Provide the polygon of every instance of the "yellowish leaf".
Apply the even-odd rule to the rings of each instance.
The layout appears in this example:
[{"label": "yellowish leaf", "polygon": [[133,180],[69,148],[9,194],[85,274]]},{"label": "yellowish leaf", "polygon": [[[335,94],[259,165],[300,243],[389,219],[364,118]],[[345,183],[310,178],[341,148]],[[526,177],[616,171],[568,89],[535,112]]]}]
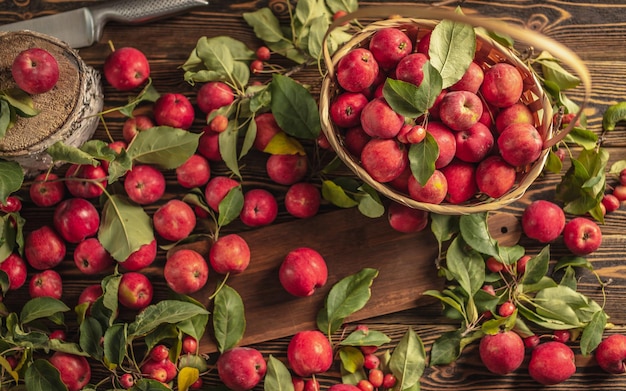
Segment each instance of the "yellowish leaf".
[{"label": "yellowish leaf", "polygon": [[199,369],[192,367],[183,367],[178,374],[178,391],[187,391],[193,383],[197,381],[199,377]]},{"label": "yellowish leaf", "polygon": [[306,155],[303,147],[299,141],[283,132],[280,132],[273,136],[265,148],[264,152],[275,155],[277,154],[288,155],[298,154],[301,155]]}]

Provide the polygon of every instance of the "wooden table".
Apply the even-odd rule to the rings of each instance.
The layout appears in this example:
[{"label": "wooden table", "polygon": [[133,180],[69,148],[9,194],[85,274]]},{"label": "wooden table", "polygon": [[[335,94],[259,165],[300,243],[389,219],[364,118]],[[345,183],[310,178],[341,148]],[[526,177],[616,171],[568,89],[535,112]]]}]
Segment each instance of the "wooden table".
[{"label": "wooden table", "polygon": [[[610,105],[626,99],[626,11],[625,5],[618,2],[600,2],[594,5],[576,1],[469,1],[461,4],[467,13],[475,12],[531,28],[557,40],[575,51],[586,63],[592,73],[593,93],[587,112],[590,130],[600,132],[603,111]],[[92,47],[80,49],[80,55],[88,64],[100,69],[109,51],[107,42],[111,40],[116,47],[133,46],[143,51],[151,62],[154,85],[161,92],[182,92],[193,97],[194,89],[184,81],[178,68],[186,59],[199,37],[226,34],[249,44],[252,49],[261,44],[242,17],[242,13],[268,6],[284,16],[285,6],[283,0],[257,1],[231,0],[213,0],[207,7],[184,15],[140,26],[127,26],[111,23],[105,28],[103,38]],[[505,389],[532,390],[540,388],[526,373],[527,359],[519,370],[507,377],[490,374],[479,361],[476,343],[466,349],[461,358],[452,365],[427,368],[421,382],[423,390],[500,390]],[[626,332],[626,314],[623,297],[626,293],[626,275],[622,264],[625,247],[626,208],[608,215],[603,229],[603,246],[589,258],[601,278],[612,281],[607,287],[606,310],[615,326],[605,334]],[[409,326],[422,337],[427,350],[441,333],[455,328],[458,324],[442,316],[439,304],[434,303],[361,321],[371,328],[387,333],[393,339],[390,348],[397,342]],[[575,375],[565,383],[547,389],[626,390],[626,377],[605,374],[591,357],[583,357],[577,347],[573,346],[577,353],[576,362],[578,369]],[[31,17],[69,10],[94,2],[65,0],[32,2],[3,1],[0,23],[7,23]],[[504,210],[519,216],[526,205],[537,199],[552,199],[560,176],[547,174],[536,181],[523,198]],[[626,158],[623,125],[607,136],[603,144],[610,152],[610,162]],[[285,336],[253,345],[265,353],[284,359],[289,337]],[[597,300],[601,299],[596,280],[589,274],[583,274],[578,283],[582,292]],[[298,72],[298,79],[310,84],[314,93],[319,92],[320,78],[314,66]],[[251,184],[272,187],[261,168],[250,164],[245,168]],[[106,107],[113,107],[125,103],[128,96],[105,85]],[[107,123],[114,138],[120,139],[123,116],[107,116]],[[336,382],[339,374],[335,371],[318,377],[326,385]],[[220,384],[214,371],[205,377],[205,384]],[[360,0],[360,6],[402,2]],[[558,241],[553,246],[553,253],[562,254],[566,251],[562,242]],[[523,238],[521,243],[531,250],[538,248],[537,244]],[[282,211],[276,224],[292,220]],[[77,283],[68,288],[75,296],[81,285]],[[577,90],[570,94],[573,99],[581,99],[582,94]],[[194,128],[201,129],[202,119],[199,115]],[[104,138],[104,131],[100,128],[96,137]],[[324,207],[323,212],[331,212],[334,208]]]}]

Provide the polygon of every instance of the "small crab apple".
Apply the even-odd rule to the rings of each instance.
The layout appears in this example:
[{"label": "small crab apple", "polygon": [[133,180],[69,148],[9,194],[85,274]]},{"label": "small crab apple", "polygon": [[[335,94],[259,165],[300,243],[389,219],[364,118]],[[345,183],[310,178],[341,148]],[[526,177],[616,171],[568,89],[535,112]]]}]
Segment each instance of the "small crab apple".
[{"label": "small crab apple", "polygon": [[275,221],[278,214],[278,203],[274,195],[267,190],[263,189],[250,189],[244,195],[243,206],[239,216],[242,223],[250,227],[256,227],[268,225]]},{"label": "small crab apple", "polygon": [[24,254],[29,265],[38,270],[44,270],[52,268],[56,266],[64,259],[66,252],[66,248],[65,243],[61,237],[49,226],[43,226],[30,232],[26,237],[24,245]]},{"label": "small crab apple", "polygon": [[168,358],[169,356],[169,349],[166,345],[162,344],[158,344],[152,348],[149,353],[149,358],[154,361],[161,361]]},{"label": "small crab apple", "polygon": [[571,336],[571,334],[569,330],[554,330],[553,335],[554,340],[564,343],[566,343],[570,340]]},{"label": "small crab apple", "polygon": [[533,349],[528,366],[528,371],[531,377],[540,384],[547,385],[553,385],[561,383],[570,378],[576,372],[575,357],[574,353],[570,347],[561,342],[553,341],[540,344]]},{"label": "small crab apple", "polygon": [[91,237],[84,240],[78,243],[74,251],[73,256],[74,262],[77,268],[84,274],[90,275],[102,273],[114,265],[115,261],[107,250],[105,249],[97,238]]},{"label": "small crab apple", "polygon": [[507,317],[511,315],[515,312],[516,307],[514,303],[510,301],[506,301],[499,306],[498,311],[498,315],[502,316],[503,317]]},{"label": "small crab apple", "polygon": [[189,335],[186,335],[182,340],[182,349],[183,353],[191,354],[195,354],[197,352],[198,344],[197,339]]},{"label": "small crab apple", "polygon": [[180,249],[167,258],[163,271],[164,277],[169,287],[175,292],[181,294],[189,294],[194,293],[201,289],[207,282],[209,271],[207,262],[202,255],[195,251],[190,249]]},{"label": "small crab apple", "polygon": [[481,85],[480,91],[484,99],[490,104],[496,107],[507,107],[516,103],[520,100],[523,90],[523,79],[518,69],[513,65],[506,63],[497,63],[485,71],[483,83]]},{"label": "small crab apple", "polygon": [[532,349],[539,345],[540,341],[540,337],[534,334],[532,335],[527,337],[523,339],[525,348],[529,348]]},{"label": "small crab apple", "polygon": [[409,144],[417,144],[423,141],[426,136],[426,129],[421,125],[415,125],[405,124],[401,129],[397,136],[398,140],[401,142]]},{"label": "small crab apple", "polygon": [[529,255],[524,255],[516,261],[516,270],[518,275],[522,275],[525,273],[527,266],[528,262],[533,258]]},{"label": "small crab apple", "polygon": [[485,261],[487,269],[493,273],[497,273],[501,272],[504,268],[504,264],[495,258],[495,257],[492,256],[488,258]]},{"label": "small crab apple", "polygon": [[154,104],[153,109],[155,124],[162,126],[168,126],[183,129],[189,129],[193,123],[195,116],[194,108],[189,100],[186,96],[179,93],[165,93],[160,96]]},{"label": "small crab apple", "polygon": [[619,185],[615,186],[612,192],[612,194],[621,202],[619,203],[626,201],[626,185]]},{"label": "small crab apple", "polygon": [[91,379],[91,368],[88,361],[85,357],[63,352],[57,351],[52,354],[48,361],[59,371],[61,380],[66,386],[69,391],[78,391],[84,388],[88,384]]},{"label": "small crab apple", "polygon": [[329,114],[332,121],[339,127],[347,128],[359,125],[361,120],[360,117],[363,108],[367,105],[368,101],[367,97],[361,92],[343,92],[336,97],[331,103],[329,109]]},{"label": "small crab apple", "polygon": [[308,169],[307,155],[295,154],[273,154],[266,160],[266,172],[269,178],[276,183],[283,185],[291,185],[300,181],[305,177]]},{"label": "small crab apple", "polygon": [[62,296],[63,288],[62,279],[59,273],[52,269],[48,269],[33,275],[29,282],[29,294],[31,298],[44,297],[50,297],[59,300]]},{"label": "small crab apple", "polygon": [[19,88],[30,94],[41,94],[49,91],[57,84],[59,77],[59,69],[57,60],[52,54],[43,48],[31,47],[20,52],[14,59],[12,63],[11,70],[12,77]]},{"label": "small crab apple", "polygon": [[304,391],[319,391],[321,390],[320,385],[317,379],[316,379],[313,378],[306,381],[304,387]]},{"label": "small crab apple", "polygon": [[377,181],[382,183],[389,182],[400,176],[408,165],[408,150],[394,139],[388,139],[372,138],[364,147],[361,154],[361,163],[363,167],[372,178]]},{"label": "small crab apple", "polygon": [[402,58],[397,65],[395,71],[397,79],[418,86],[422,83],[424,76],[423,67],[428,61],[428,57],[421,53],[412,53]]},{"label": "small crab apple", "polygon": [[567,248],[575,255],[586,255],[590,254],[598,249],[602,242],[602,233],[600,227],[593,220],[583,217],[576,217],[565,224],[563,231],[563,240]]},{"label": "small crab apple", "polygon": [[594,356],[600,368],[609,373],[616,374],[620,374],[626,372],[626,367],[625,363],[626,359],[626,336],[619,334],[612,334],[600,342],[595,351]]},{"label": "small crab apple", "polygon": [[249,347],[234,347],[222,353],[219,357],[216,364],[218,373],[220,379],[230,390],[237,391],[245,391],[253,389],[264,377],[267,369],[267,365],[261,353],[256,349]]},{"label": "small crab apple", "polygon": [[362,391],[361,389],[356,386],[348,384],[334,384],[327,390],[330,391]]},{"label": "small crab apple", "polygon": [[516,173],[515,168],[508,163],[498,155],[494,155],[488,157],[479,163],[476,169],[476,182],[479,191],[493,198],[498,198],[504,195],[514,186],[516,179]]},{"label": "small crab apple", "polygon": [[153,216],[153,223],[155,231],[163,238],[170,241],[178,241],[187,237],[194,230],[196,223],[196,218],[193,210],[186,202],[176,199],[172,199],[157,209]]},{"label": "small crab apple", "polygon": [[404,117],[393,110],[384,98],[375,98],[367,103],[361,112],[360,118],[362,127],[366,134],[372,137],[376,137],[385,139],[389,139],[397,136],[404,123]]},{"label": "small crab apple", "polygon": [[4,203],[0,202],[0,212],[9,213],[13,213],[21,211],[22,205],[21,201],[18,197],[14,196],[8,196],[5,202]]},{"label": "small crab apple", "polygon": [[213,270],[220,274],[238,274],[242,272],[248,267],[250,260],[250,249],[245,239],[241,236],[237,234],[229,234],[224,236],[220,236],[212,245],[209,251],[209,261]]},{"label": "small crab apple", "polygon": [[214,110],[231,104],[234,100],[234,94],[232,88],[225,83],[220,81],[211,81],[202,85],[198,91],[196,97],[196,101],[199,108],[203,113],[207,114]]},{"label": "small crab apple", "polygon": [[452,85],[449,89],[453,91],[457,91],[462,90],[471,92],[475,94],[479,91],[484,79],[484,73],[481,67],[475,61],[471,62],[466,71],[461,78],[456,83]]},{"label": "small crab apple", "polygon": [[279,269],[279,280],[284,289],[289,293],[295,296],[304,297],[313,295],[316,289],[326,284],[328,273],[326,262],[320,253],[313,249],[308,247],[302,247],[290,250],[285,257]]},{"label": "small crab apple", "polygon": [[382,387],[389,389],[393,388],[397,382],[397,378],[391,373],[386,373],[384,376],[383,380]]},{"label": "small crab apple", "polygon": [[112,87],[120,91],[128,91],[137,88],[147,80],[150,75],[150,68],[149,63],[145,55],[138,49],[131,47],[124,47],[113,51],[107,57],[103,66],[103,72],[106,80]]},{"label": "small crab apple", "polygon": [[142,269],[152,264],[156,258],[157,250],[157,244],[156,239],[152,239],[150,242],[142,245],[136,250],[131,253],[123,262],[119,262],[122,268],[127,271],[137,271]]},{"label": "small crab apple", "polygon": [[129,198],[138,204],[143,205],[153,204],[161,198],[165,192],[166,184],[164,175],[160,170],[150,165],[140,164],[135,166],[129,171],[128,171],[124,180],[124,188]]},{"label": "small crab apple", "polygon": [[351,50],[338,61],[336,69],[336,76],[338,84],[346,91],[355,92],[359,92],[364,90],[372,85],[379,73],[379,66],[371,52],[364,48],[356,48]]},{"label": "small crab apple", "polygon": [[304,377],[308,377],[314,374],[323,373],[330,369],[333,361],[333,350],[329,340],[324,334],[317,330],[305,330],[297,333],[292,337],[288,345],[287,352],[287,357],[288,363],[292,370],[299,376]]},{"label": "small crab apple", "polygon": [[553,241],[560,236],[564,228],[566,219],[563,209],[553,202],[546,200],[535,200],[526,207],[522,215],[522,227],[525,234],[530,238],[535,239],[543,243],[547,243]]},{"label": "small crab apple", "polygon": [[255,55],[258,60],[264,61],[268,61],[271,57],[271,53],[270,49],[266,46],[261,46],[255,51]]},{"label": "small crab apple", "polygon": [[402,58],[408,55],[412,52],[413,46],[409,37],[402,31],[396,28],[390,27],[383,28],[374,33],[369,44],[369,49],[382,69],[390,69],[395,67]]},{"label": "small crab apple", "polygon": [[503,375],[515,371],[523,362],[525,351],[524,343],[521,337],[516,333],[512,331],[506,331],[490,335],[489,334],[482,337],[479,346],[479,353],[481,360],[490,372]]},{"label": "small crab apple", "polygon": [[368,354],[364,355],[364,361],[363,365],[365,369],[372,370],[378,368],[380,364],[380,359],[374,354]]},{"label": "small crab apple", "polygon": [[205,188],[204,194],[206,201],[209,207],[213,210],[217,212],[219,209],[219,205],[231,190],[240,186],[240,183],[234,179],[224,176],[215,176],[209,180]]},{"label": "small crab apple", "polygon": [[98,197],[103,194],[104,189],[107,185],[107,173],[101,165],[97,166],[87,165],[71,164],[66,172],[65,177],[66,179],[65,183],[68,190],[74,197],[90,199]]},{"label": "small crab apple", "polygon": [[460,204],[469,200],[477,193],[476,178],[476,165],[456,159],[440,170],[445,177],[448,185],[446,197],[447,202],[454,204]]},{"label": "small crab apple", "polygon": [[420,184],[418,180],[413,176],[409,177],[408,188],[410,197],[415,200],[421,202],[435,204],[439,204],[444,201],[448,191],[448,185],[447,180],[443,173],[439,170],[435,170],[431,176],[424,185]]},{"label": "small crab apple", "polygon": [[374,368],[369,371],[368,376],[368,381],[376,388],[381,387],[384,379],[384,374],[382,370],[378,368]]},{"label": "small crab apple", "polygon": [[51,173],[41,173],[35,177],[33,182],[29,189],[30,200],[36,205],[40,207],[49,207],[57,204],[65,197],[65,186],[61,180],[60,182],[58,175]]},{"label": "small crab apple", "polygon": [[177,369],[176,364],[169,360],[169,357],[159,361],[152,360],[150,359],[145,361],[144,363],[140,368],[142,374],[148,375],[148,377],[165,384],[170,382],[175,378],[177,373]]},{"label": "small crab apple", "polygon": [[134,139],[139,132],[149,129],[155,126],[153,121],[150,116],[144,115],[136,115],[125,120],[122,129],[122,136],[125,141],[129,143]]},{"label": "small crab apple", "polygon": [[89,237],[94,236],[98,231],[100,224],[100,216],[97,210],[93,204],[85,199],[81,198],[70,198],[63,201],[56,206],[53,217],[53,223],[56,230],[68,243],[78,243]]},{"label": "small crab apple", "polygon": [[299,182],[290,186],[285,195],[284,202],[285,207],[288,213],[293,216],[299,218],[309,218],[315,216],[319,210],[321,202],[321,194],[319,189],[311,183],[307,182]]},{"label": "small crab apple", "polygon": [[176,178],[178,183],[185,188],[201,187],[206,185],[210,179],[211,173],[210,164],[206,158],[199,154],[193,154],[183,164],[176,168]]},{"label": "small crab apple", "polygon": [[357,384],[357,388],[362,391],[374,391],[374,386],[369,380],[365,379],[360,379]]},{"label": "small crab apple", "polygon": [[131,373],[125,373],[120,376],[119,381],[121,386],[125,389],[130,389],[135,384],[134,379]]},{"label": "small crab apple", "polygon": [[135,310],[141,310],[148,306],[151,302],[153,297],[153,287],[151,282],[146,275],[138,272],[128,272],[123,274],[120,280],[118,292],[118,300],[121,305],[127,308]]},{"label": "small crab apple", "polygon": [[429,215],[427,211],[412,208],[396,202],[392,202],[389,206],[387,215],[390,226],[395,230],[399,232],[405,233],[418,232],[424,230],[428,224],[429,219]]},{"label": "small crab apple", "polygon": [[265,66],[265,65],[263,62],[263,61],[256,59],[258,60],[253,60],[250,64],[250,69],[253,74],[257,74],[262,72]]},{"label": "small crab apple", "polygon": [[441,121],[447,126],[453,130],[458,131],[469,129],[478,122],[482,115],[483,105],[481,99],[474,93],[467,91],[449,91],[443,98],[439,107],[439,116]]},{"label": "small crab apple", "polygon": [[211,117],[213,118],[209,120],[207,117],[207,121],[209,121],[209,125],[208,125],[210,130],[217,133],[221,133],[225,131],[228,127],[229,123],[228,117],[225,117],[227,116],[220,114],[218,114]]},{"label": "small crab apple", "polygon": [[602,201],[601,201],[605,208],[607,213],[610,213],[620,208],[620,200],[613,194],[608,193],[603,196]]},{"label": "small crab apple", "polygon": [[9,256],[0,263],[0,270],[6,273],[8,277],[9,283],[8,290],[14,290],[18,289],[25,283],[27,276],[27,269],[26,264],[20,255],[12,252]]},{"label": "small crab apple", "polygon": [[56,339],[58,340],[65,341],[67,340],[67,336],[65,332],[66,331],[60,330],[62,329],[58,329],[53,331],[49,334],[49,339],[51,340]]},{"label": "small crab apple", "polygon": [[543,141],[540,134],[532,124],[521,123],[517,123],[508,126],[499,136],[497,140],[498,147],[502,158],[510,164],[516,167],[523,167],[534,162],[540,157],[543,146]]}]

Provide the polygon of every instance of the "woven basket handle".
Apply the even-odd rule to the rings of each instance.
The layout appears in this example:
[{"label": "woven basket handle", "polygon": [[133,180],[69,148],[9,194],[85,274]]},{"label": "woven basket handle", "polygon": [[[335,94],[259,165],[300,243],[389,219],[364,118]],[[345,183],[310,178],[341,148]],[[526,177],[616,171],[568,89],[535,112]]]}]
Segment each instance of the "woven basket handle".
[{"label": "woven basket handle", "polygon": [[452,10],[427,6],[411,5],[413,6],[396,6],[366,7],[337,19],[330,25],[324,37],[322,48],[324,60],[330,77],[334,77],[334,66],[328,49],[327,40],[331,32],[336,28],[352,20],[362,18],[380,18],[381,14],[402,16],[409,15],[414,18],[438,20],[446,19],[470,25],[476,27],[481,27],[494,32],[503,33],[515,39],[536,48],[550,52],[553,56],[571,67],[581,80],[584,91],[583,100],[575,117],[561,132],[553,132],[553,136],[544,141],[544,149],[552,147],[564,138],[573,128],[578,121],[591,96],[591,77],[586,66],[577,54],[553,39],[523,27],[514,26],[501,21],[481,16],[469,16],[457,13]]}]

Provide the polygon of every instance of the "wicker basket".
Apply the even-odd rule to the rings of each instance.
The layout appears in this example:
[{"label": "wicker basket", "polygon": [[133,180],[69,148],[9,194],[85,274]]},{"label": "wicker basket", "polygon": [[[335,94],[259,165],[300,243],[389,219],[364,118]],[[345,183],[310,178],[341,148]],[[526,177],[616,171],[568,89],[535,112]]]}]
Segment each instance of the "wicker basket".
[{"label": "wicker basket", "polygon": [[[381,194],[392,200],[413,208],[440,214],[466,214],[496,210],[520,198],[541,173],[545,165],[550,148],[565,137],[581,114],[582,110],[590,95],[590,79],[587,69],[579,58],[572,52],[558,43],[537,33],[520,28],[510,26],[498,21],[473,16],[468,17],[443,8],[405,7],[392,7],[386,7],[362,9],[336,21],[330,27],[326,36],[335,28],[349,20],[367,18],[378,18],[381,13],[388,15],[420,15],[420,19],[399,17],[372,22],[355,35],[352,39],[336,51],[331,59],[326,45],[324,45],[324,58],[328,72],[322,83],[319,106],[323,132],[334,150],[351,171]],[[329,108],[332,101],[341,91],[335,79],[335,68],[340,59],[354,48],[366,45],[373,34],[382,28],[393,27],[405,30],[417,31],[418,39],[425,35],[444,19],[452,20],[483,28],[476,31],[477,40],[475,60],[485,69],[498,62],[506,62],[515,66],[520,72],[524,80],[524,90],[521,101],[527,105],[533,114],[535,126],[544,140],[544,149],[539,159],[519,174],[515,185],[510,191],[499,198],[495,199],[484,196],[475,197],[463,204],[452,204],[448,203],[434,204],[419,202],[390,186],[373,179],[360,164],[359,157],[351,155],[345,147],[342,132],[330,119]],[[553,112],[551,103],[534,74],[512,51],[504,47],[489,37],[482,29],[508,34],[519,42],[527,43],[532,47],[547,50],[562,61],[572,67],[582,80],[585,91],[584,100],[572,125],[557,133],[552,129]]]}]

